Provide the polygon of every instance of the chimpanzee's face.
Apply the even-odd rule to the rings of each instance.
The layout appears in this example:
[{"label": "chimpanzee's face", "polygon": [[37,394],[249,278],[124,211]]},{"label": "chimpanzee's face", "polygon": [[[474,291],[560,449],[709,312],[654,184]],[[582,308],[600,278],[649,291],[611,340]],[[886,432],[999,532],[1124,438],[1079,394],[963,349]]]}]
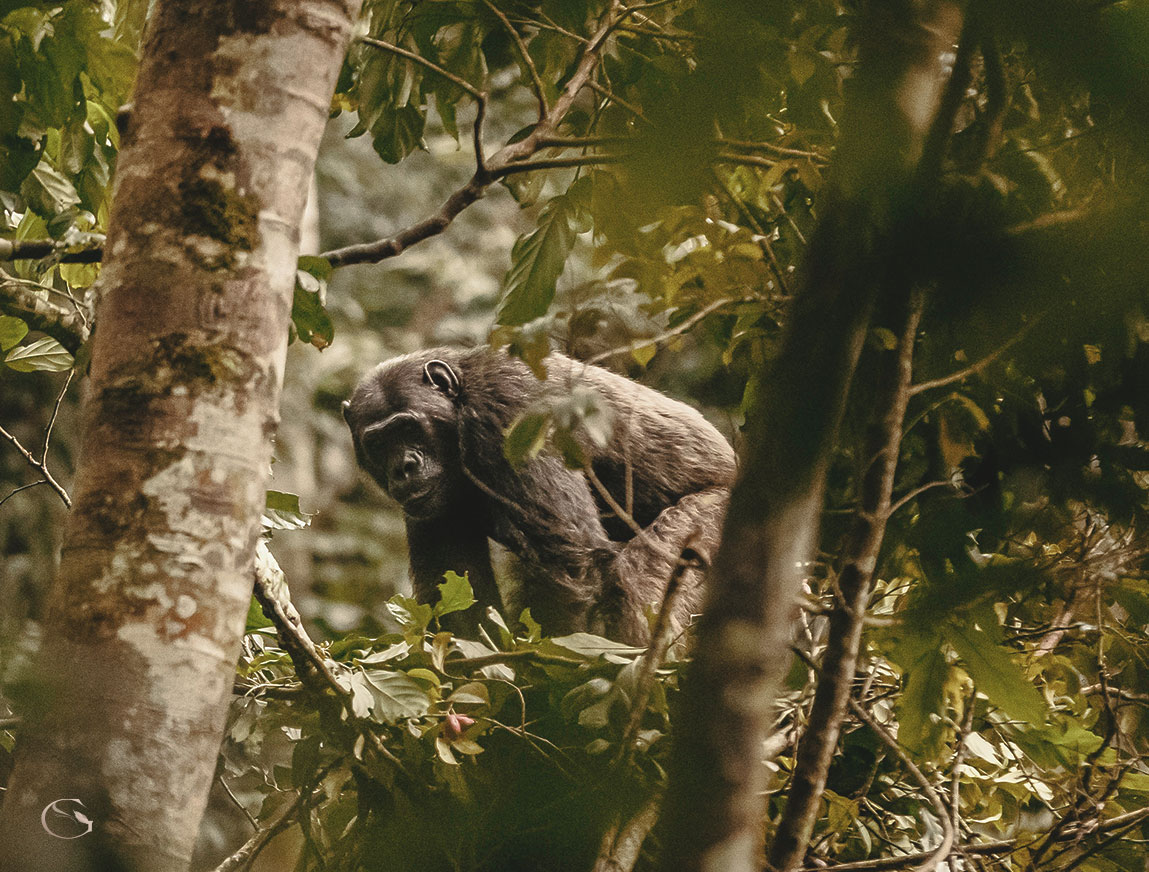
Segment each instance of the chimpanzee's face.
[{"label": "chimpanzee's face", "polygon": [[464,479],[458,456],[458,419],[454,401],[459,391],[459,381],[450,366],[437,359],[424,364],[414,359],[400,358],[383,365],[365,377],[357,387],[350,401],[344,403],[344,416],[351,430],[359,463],[400,506],[409,517],[425,520],[441,516],[449,510],[458,498]]}]

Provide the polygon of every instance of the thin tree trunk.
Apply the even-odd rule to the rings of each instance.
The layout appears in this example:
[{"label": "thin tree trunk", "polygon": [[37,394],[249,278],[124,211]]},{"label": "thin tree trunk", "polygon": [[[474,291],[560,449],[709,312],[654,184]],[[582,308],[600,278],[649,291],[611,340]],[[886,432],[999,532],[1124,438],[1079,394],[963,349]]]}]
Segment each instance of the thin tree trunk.
[{"label": "thin tree trunk", "polygon": [[[0,869],[15,870],[183,870],[187,866],[213,775],[251,587],[252,565],[282,381],[299,221],[337,72],[359,4],[358,0],[202,0],[196,3],[158,0],[149,24],[131,117],[119,160],[73,506],[39,663],[34,707],[19,738],[16,767],[0,812]],[[56,838],[42,827],[41,811],[61,798],[95,824],[92,833],[72,840]],[[48,816],[60,831],[69,823]]]},{"label": "thin tree trunk", "polygon": [[911,293],[899,342],[884,363],[888,369],[879,388],[873,419],[862,451],[866,464],[861,487],[861,505],[846,543],[843,566],[838,578],[839,601],[830,619],[828,642],[807,729],[799,743],[785,811],[770,850],[768,867],[781,872],[795,872],[802,866],[808,841],[816,823],[826,780],[850,698],[862,638],[863,620],[890,510],[903,423],[910,393],[914,344],[925,296],[917,290]]},{"label": "thin tree trunk", "polygon": [[860,20],[861,57],[857,77],[852,81],[830,193],[806,256],[803,279],[779,358],[763,381],[762,396],[749,415],[747,450],[732,496],[720,548],[710,572],[708,602],[700,624],[696,657],[683,694],[664,818],[662,869],[674,870],[760,871],[765,779],[762,750],[781,679],[787,669],[795,602],[816,541],[827,466],[875,299],[901,267],[891,232],[905,209],[913,175],[945,81],[941,58],[955,44],[962,22],[961,6],[953,1],[868,3]]}]

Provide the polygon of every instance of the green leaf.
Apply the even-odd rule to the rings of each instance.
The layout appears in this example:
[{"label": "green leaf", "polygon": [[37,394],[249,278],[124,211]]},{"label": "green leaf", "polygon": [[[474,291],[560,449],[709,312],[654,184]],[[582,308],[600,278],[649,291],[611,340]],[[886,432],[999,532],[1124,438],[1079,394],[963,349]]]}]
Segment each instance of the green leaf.
[{"label": "green leaf", "polygon": [[427,693],[420,684],[403,672],[384,670],[369,670],[362,674],[370,689],[373,698],[371,712],[375,720],[391,723],[401,719],[419,717],[428,711],[431,701]]},{"label": "green leaf", "polygon": [[441,599],[434,605],[433,612],[434,616],[438,617],[467,609],[476,602],[472,588],[467,577],[448,570],[445,576],[445,581],[438,585]]},{"label": "green leaf", "polygon": [[514,467],[518,467],[537,456],[545,445],[551,420],[549,411],[523,413],[510,427],[506,435],[503,448],[505,457]]},{"label": "green leaf", "polygon": [[272,622],[265,615],[257,599],[253,596],[250,602],[245,625],[245,633],[252,633],[273,626]]},{"label": "green leaf", "polygon": [[7,351],[21,341],[28,332],[29,328],[23,320],[12,316],[0,316],[0,350]]},{"label": "green leaf", "polygon": [[912,751],[929,754],[938,749],[930,747],[938,737],[931,716],[942,713],[944,702],[944,688],[949,669],[942,651],[935,644],[905,668],[905,687],[898,703],[899,742]]},{"label": "green leaf", "polygon": [[421,147],[425,120],[423,112],[415,106],[406,105],[395,108],[385,105],[379,116],[371,127],[373,145],[376,151],[386,163],[396,164],[413,151]]},{"label": "green leaf", "polygon": [[575,182],[566,193],[555,197],[544,207],[536,229],[517,240],[511,253],[512,265],[506,276],[503,296],[497,315],[497,323],[505,325],[521,325],[545,314],[554,298],[557,280],[562,273],[577,235],[585,225],[590,195],[589,180],[585,177]]},{"label": "green leaf", "polygon": [[526,608],[522,612],[519,618],[520,623],[526,629],[528,641],[537,642],[542,638],[542,630],[541,626],[533,617],[530,608]]},{"label": "green leaf", "polygon": [[989,700],[1012,717],[1034,725],[1042,725],[1046,716],[1046,706],[1040,694],[1005,650],[989,632],[977,626],[946,626],[943,631],[947,640],[954,647],[980,692],[985,694]]},{"label": "green leaf", "polygon": [[28,345],[14,348],[5,359],[5,363],[14,370],[21,372],[41,371],[54,372],[65,371],[71,368],[74,362],[73,356],[54,339],[50,337],[44,337]]},{"label": "green leaf", "polygon": [[401,595],[395,595],[386,604],[387,610],[405,630],[412,630],[421,633],[425,631],[433,615],[431,605],[418,603],[415,599]]},{"label": "green leaf", "polygon": [[292,530],[305,528],[310,525],[313,514],[302,511],[299,504],[299,499],[297,495],[270,490],[266,494],[265,509],[261,518],[263,530]]},{"label": "green leaf", "polygon": [[644,648],[625,645],[590,633],[579,632],[565,636],[553,638],[548,641],[554,645],[589,658],[603,656],[612,662],[619,663],[625,663],[630,662],[630,658],[643,652]]},{"label": "green leaf", "polygon": [[69,179],[42,160],[26,179],[21,187],[21,193],[32,209],[43,217],[49,217],[81,203],[79,195]]},{"label": "green leaf", "polygon": [[301,340],[321,350],[329,346],[334,339],[334,324],[325,307],[325,280],[319,280],[311,270],[297,269],[291,317],[293,327]]}]

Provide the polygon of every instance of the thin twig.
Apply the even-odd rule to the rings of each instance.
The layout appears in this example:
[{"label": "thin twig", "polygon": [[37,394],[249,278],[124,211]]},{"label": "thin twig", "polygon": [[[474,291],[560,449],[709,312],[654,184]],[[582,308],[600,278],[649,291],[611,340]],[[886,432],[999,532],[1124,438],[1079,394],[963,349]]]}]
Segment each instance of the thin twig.
[{"label": "thin twig", "polygon": [[75,366],[68,371],[63,385],[58,394],[45,433],[41,455],[46,460],[53,428],[61,407],[62,402],[75,372]]},{"label": "thin twig", "polygon": [[757,219],[743,200],[732,191],[717,171],[712,168],[711,172],[722,193],[732,202],[742,215],[744,220],[756,231],[758,242],[774,275],[779,288],[787,297],[792,295],[783,267],[778,259],[770,240],[770,235]]},{"label": "thin twig", "polygon": [[695,549],[699,536],[696,529],[685,541],[667,584],[652,633],[651,645],[643,656],[635,682],[635,689],[628,722],[623,732],[614,761],[616,767],[625,764],[634,752],[636,739],[643,720],[658,670],[663,663],[670,646],[674,628],[671,618],[675,613],[685,589],[681,582],[689,569],[705,569],[706,561]]},{"label": "thin twig", "polygon": [[217,776],[217,780],[223,788],[232,802],[244,815],[248,820],[254,830],[258,831],[260,829],[258,821],[251,813],[248,809],[237,797],[221,772]]},{"label": "thin twig", "polygon": [[259,829],[238,849],[215,868],[214,872],[235,872],[249,867],[268,844],[278,835],[292,824],[298,812],[309,802],[314,789],[314,785],[320,783],[335,763],[330,763],[317,771],[310,787],[300,790],[295,799],[277,815],[266,827]]},{"label": "thin twig", "polygon": [[795,149],[781,146],[767,142],[738,140],[720,137],[718,140],[719,144],[728,148],[752,151],[765,151],[781,157],[789,157],[805,159],[817,164],[824,165],[829,163],[829,157],[823,153],[816,151]]},{"label": "thin twig", "polygon": [[320,700],[332,692],[345,712],[348,722],[354,725],[362,739],[380,756],[387,760],[400,772],[410,777],[402,762],[385,745],[370,723],[355,714],[350,694],[340,682],[337,673],[348,671],[347,667],[327,657],[311,639],[303,627],[301,617],[289,599],[287,585],[280,568],[264,542],[260,541],[257,546],[257,555],[254,574],[254,594],[268,619],[274,624],[282,646],[287,652],[302,684]]},{"label": "thin twig", "polygon": [[891,504],[887,512],[887,518],[893,515],[901,508],[923,493],[931,489],[939,487],[952,487],[953,482],[948,480],[930,481],[929,482],[913,489]]},{"label": "thin twig", "polygon": [[980,25],[980,45],[983,62],[986,96],[986,107],[983,121],[985,126],[978,162],[983,164],[994,157],[1002,141],[1004,122],[1010,104],[1001,52],[991,22],[983,20]]},{"label": "thin twig", "polygon": [[714,312],[731,304],[755,301],[753,297],[725,298],[711,302],[672,328],[649,338],[636,340],[626,345],[620,346],[595,354],[585,362],[589,364],[597,364],[612,357],[623,354],[630,353],[650,345],[657,345],[668,340],[687,332],[702,320]]},{"label": "thin twig", "polygon": [[16,487],[4,497],[0,499],[0,506],[1,506],[18,493],[24,490],[30,489],[48,483],[46,479],[41,479],[31,483]]},{"label": "thin twig", "polygon": [[[913,866],[929,859],[936,852],[922,852],[910,854],[835,864],[819,868],[818,872],[891,872]],[[960,846],[964,854],[976,856],[991,856],[1013,852],[1032,843],[1027,835],[1017,838]],[[1107,834],[1133,826],[1149,818],[1149,808],[1143,808],[1111,818],[1098,824],[1092,834]],[[1088,834],[1075,828],[1059,834],[1058,841],[1077,840]]]},{"label": "thin twig", "polygon": [[962,381],[984,370],[997,360],[1007,351],[1023,339],[1041,319],[1039,315],[1026,324],[1010,339],[994,351],[971,365],[950,375],[914,384],[909,389],[910,395],[914,396],[925,391],[948,386]]},{"label": "thin twig", "polygon": [[64,488],[53,478],[46,465],[46,458],[38,461],[20,442],[15,436],[0,425],[0,436],[10,443],[32,468],[36,470],[60,497],[66,507],[71,508],[72,503],[70,497]]},{"label": "thin twig", "polygon": [[625,155],[593,153],[591,154],[563,156],[518,162],[503,166],[491,172],[492,178],[499,179],[515,174],[530,172],[538,170],[546,170],[620,163],[625,159]]},{"label": "thin twig", "polygon": [[372,37],[362,36],[357,39],[358,42],[386,51],[416,63],[448,80],[477,100],[484,98],[482,92],[464,79],[424,57],[416,53],[389,42]]},{"label": "thin twig", "polygon": [[592,80],[587,82],[587,86],[596,93],[605,99],[616,104],[633,115],[637,118],[649,124],[649,120],[640,108],[620,97],[616,93]]},{"label": "thin twig", "polygon": [[538,103],[538,117],[541,123],[549,114],[549,107],[546,99],[544,86],[534,62],[530,55],[526,45],[521,36],[507,17],[491,0],[483,0],[484,4],[500,21],[513,41],[520,56],[529,74],[534,92]]},{"label": "thin twig", "polygon": [[895,755],[922,789],[931,805],[937,813],[943,830],[942,842],[932,851],[925,855],[924,861],[914,867],[921,872],[930,872],[949,856],[953,848],[955,837],[955,829],[950,816],[949,810],[939,793],[901,746],[857,701],[851,698],[850,707],[854,715],[867,725]]}]

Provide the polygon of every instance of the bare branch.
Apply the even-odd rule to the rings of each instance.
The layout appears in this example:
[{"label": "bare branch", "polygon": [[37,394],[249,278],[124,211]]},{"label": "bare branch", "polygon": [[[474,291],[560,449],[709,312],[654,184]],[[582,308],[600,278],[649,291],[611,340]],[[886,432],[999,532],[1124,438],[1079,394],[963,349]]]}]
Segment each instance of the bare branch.
[{"label": "bare branch", "polygon": [[620,97],[611,90],[594,81],[588,81],[586,86],[605,99],[616,104],[633,115],[637,118],[647,123],[651,123],[646,117],[642,110]]},{"label": "bare branch", "polygon": [[830,159],[827,155],[821,152],[812,150],[803,150],[780,146],[769,142],[737,140],[722,137],[718,139],[718,143],[727,148],[751,151],[765,151],[781,157],[789,157],[809,160],[813,163],[823,165],[828,164]]},{"label": "bare branch", "polygon": [[545,170],[621,163],[625,159],[625,155],[611,154],[599,154],[594,154],[562,156],[514,163],[492,171],[491,175],[495,178],[500,179],[511,175],[539,170]]},{"label": "bare branch", "polygon": [[1010,104],[1001,52],[991,23],[983,20],[980,25],[980,45],[984,69],[986,96],[986,104],[984,120],[985,128],[980,150],[979,162],[983,163],[991,159],[996,153],[1002,141],[1004,121],[1009,109]]},{"label": "bare branch", "polygon": [[1007,351],[1023,339],[1041,319],[1040,315],[1025,325],[1010,339],[994,351],[968,367],[946,376],[914,384],[908,389],[912,397],[925,391],[948,386],[962,381],[983,371],[998,359]]},{"label": "bare branch", "polygon": [[914,867],[921,872],[931,872],[951,854],[955,839],[955,830],[947,806],[931,782],[921,771],[897,741],[855,700],[850,698],[850,707],[853,714],[866,724],[895,755],[922,789],[939,818],[943,832],[942,841],[933,851],[925,855],[923,861]]},{"label": "bare branch", "polygon": [[706,561],[695,549],[699,539],[697,531],[685,541],[667,585],[652,634],[652,643],[643,657],[635,683],[635,689],[628,722],[624,730],[614,762],[617,767],[627,762],[635,749],[635,743],[654,684],[658,668],[662,665],[669,649],[674,628],[671,618],[675,613],[684,590],[682,580],[689,569],[705,569]]},{"label": "bare branch", "polygon": [[[64,488],[53,478],[46,465],[46,455],[38,461],[21,443],[16,437],[0,425],[0,437],[9,442],[32,468],[36,470],[58,495],[67,508],[71,508],[72,503],[70,497]],[[68,381],[70,381],[71,373],[69,373]],[[5,501],[13,495],[9,494]],[[47,438],[44,444],[47,445]]]}]

